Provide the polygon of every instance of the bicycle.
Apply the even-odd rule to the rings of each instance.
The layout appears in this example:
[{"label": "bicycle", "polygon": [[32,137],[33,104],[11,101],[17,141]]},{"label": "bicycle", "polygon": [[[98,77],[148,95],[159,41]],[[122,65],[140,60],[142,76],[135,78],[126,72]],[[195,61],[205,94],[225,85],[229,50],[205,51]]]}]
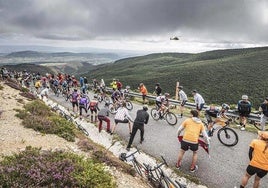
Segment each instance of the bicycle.
[{"label": "bicycle", "polygon": [[140,151],[138,150],[136,150],[136,151],[128,155],[125,153],[121,153],[119,157],[122,161],[131,161],[136,172],[142,177],[147,179],[150,184],[154,187],[161,188],[186,188],[186,186],[182,184],[177,181],[174,182],[167,176],[166,175],[161,168],[161,166],[165,165],[167,166],[166,160],[161,155],[163,162],[159,164],[155,167],[153,167],[147,164],[142,164],[138,162],[135,156],[136,153]]},{"label": "bicycle", "polygon": [[[118,101],[114,103],[110,103],[109,106],[109,112],[112,114],[116,114],[117,111],[120,106],[120,102]],[[126,107],[128,110],[132,110],[133,108],[133,103],[132,105],[131,101],[125,101],[126,105]]]},{"label": "bicycle", "polygon": [[97,98],[100,103],[103,101],[106,103],[110,103],[110,99],[109,98],[106,94],[107,93],[99,93],[98,95],[97,93]]},{"label": "bicycle", "polygon": [[151,109],[151,115],[154,120],[158,121],[159,119],[163,119],[167,121],[168,124],[173,126],[176,125],[177,121],[177,117],[174,113],[169,111],[169,109],[168,109],[163,113],[165,114],[159,114],[161,113],[157,107],[155,107]]},{"label": "bicycle", "polygon": [[81,131],[87,136],[89,136],[89,134],[87,130],[80,124],[76,121],[74,121],[75,124],[77,128]]},{"label": "bicycle", "polygon": [[[231,128],[229,127],[230,121],[228,120],[229,121],[225,121],[223,126],[219,126],[215,128],[215,123],[213,126],[211,132],[211,136],[213,136],[214,131],[217,130],[218,130],[217,135],[218,140],[224,145],[229,147],[234,146],[238,143],[238,136],[236,132]],[[208,127],[208,123],[207,121],[203,121],[203,122],[207,129]]]}]

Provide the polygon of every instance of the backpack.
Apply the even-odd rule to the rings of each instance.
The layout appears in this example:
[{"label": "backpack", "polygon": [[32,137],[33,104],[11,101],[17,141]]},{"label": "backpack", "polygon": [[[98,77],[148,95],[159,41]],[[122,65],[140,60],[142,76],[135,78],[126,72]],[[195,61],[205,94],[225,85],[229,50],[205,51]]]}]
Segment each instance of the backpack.
[{"label": "backpack", "polygon": [[82,99],[81,97],[79,104],[82,105],[86,105],[87,103],[87,98],[83,97]]},{"label": "backpack", "polygon": [[249,102],[245,101],[240,101],[238,105],[238,108],[239,112],[246,113],[250,113],[250,106],[251,106]]},{"label": "backpack", "polygon": [[89,106],[90,110],[95,110],[96,109],[97,101],[94,101],[94,100],[90,102]]}]

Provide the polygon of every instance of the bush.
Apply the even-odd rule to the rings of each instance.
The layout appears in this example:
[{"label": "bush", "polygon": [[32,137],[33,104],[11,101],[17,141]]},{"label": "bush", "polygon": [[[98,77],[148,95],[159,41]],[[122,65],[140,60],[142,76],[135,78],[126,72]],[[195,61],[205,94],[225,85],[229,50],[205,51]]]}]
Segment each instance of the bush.
[{"label": "bush", "polygon": [[52,112],[51,112],[49,107],[45,105],[42,101],[36,100],[30,103],[29,103],[24,106],[25,110],[17,110],[18,114],[16,114],[16,116],[24,120],[23,121],[22,123],[25,127],[35,129],[33,130],[38,131],[45,134],[55,134],[67,140],[67,141],[71,141],[74,142],[75,140],[75,125],[72,123]]},{"label": "bush", "polygon": [[3,161],[0,164],[0,181],[3,187],[83,187],[96,188],[101,187],[114,188],[115,184],[112,179],[110,175],[104,170],[104,166],[101,164],[96,164],[90,159],[85,159],[82,157],[75,154],[70,153],[66,153],[59,151],[55,152],[49,151],[42,152],[40,148],[26,147],[26,150],[18,154],[11,156],[4,157]]}]

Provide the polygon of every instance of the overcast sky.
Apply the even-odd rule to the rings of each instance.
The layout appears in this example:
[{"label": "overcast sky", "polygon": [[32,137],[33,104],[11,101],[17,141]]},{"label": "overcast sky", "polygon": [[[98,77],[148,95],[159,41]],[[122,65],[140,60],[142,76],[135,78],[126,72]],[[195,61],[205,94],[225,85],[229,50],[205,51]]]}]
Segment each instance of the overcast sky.
[{"label": "overcast sky", "polygon": [[[111,49],[140,50],[151,52],[199,52],[217,49],[238,48],[261,46],[266,46],[268,43],[268,0],[0,0],[0,45],[43,45],[63,47],[69,47],[73,49],[80,47],[89,47]],[[180,40],[169,40],[174,36],[178,36]]]}]

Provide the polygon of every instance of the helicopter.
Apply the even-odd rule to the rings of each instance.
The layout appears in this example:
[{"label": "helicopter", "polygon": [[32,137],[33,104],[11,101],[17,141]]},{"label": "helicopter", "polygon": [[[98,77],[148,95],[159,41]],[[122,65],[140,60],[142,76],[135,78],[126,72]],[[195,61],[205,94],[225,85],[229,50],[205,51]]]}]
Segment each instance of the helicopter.
[{"label": "helicopter", "polygon": [[170,37],[170,40],[178,40],[180,39],[176,36],[172,37]]}]

